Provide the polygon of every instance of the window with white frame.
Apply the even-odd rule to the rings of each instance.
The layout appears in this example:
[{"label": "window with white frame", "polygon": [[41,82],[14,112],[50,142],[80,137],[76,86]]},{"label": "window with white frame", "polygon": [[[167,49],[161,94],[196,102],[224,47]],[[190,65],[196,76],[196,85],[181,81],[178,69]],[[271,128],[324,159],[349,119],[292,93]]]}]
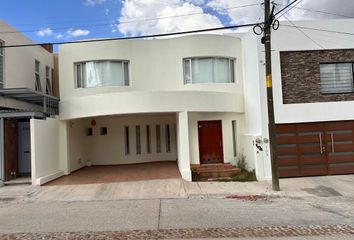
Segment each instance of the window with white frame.
[{"label": "window with white frame", "polygon": [[4,46],[4,42],[0,39],[0,89],[3,89],[4,87],[4,48],[1,46]]},{"label": "window with white frame", "polygon": [[188,58],[184,59],[184,84],[210,83],[235,83],[235,70],[234,72],[235,64],[235,59],[231,58],[219,57],[198,57],[194,58]]},{"label": "window with white frame", "polygon": [[51,77],[53,76],[50,76],[51,71],[50,67],[46,66],[46,94],[47,94],[53,95],[52,86],[52,79]]},{"label": "window with white frame", "polygon": [[36,91],[40,91],[41,93],[42,89],[40,78],[40,62],[36,60],[35,61],[35,89]]},{"label": "window with white frame", "polygon": [[129,86],[129,61],[123,60],[124,61],[108,60],[102,60],[98,61],[91,61],[75,63],[74,65],[75,73],[76,88],[89,88],[93,87],[116,86]]},{"label": "window with white frame", "polygon": [[354,71],[353,72],[354,64],[352,63],[326,63],[324,64],[320,64],[320,73],[321,89],[321,93],[348,93],[354,91],[353,81],[353,77]]}]

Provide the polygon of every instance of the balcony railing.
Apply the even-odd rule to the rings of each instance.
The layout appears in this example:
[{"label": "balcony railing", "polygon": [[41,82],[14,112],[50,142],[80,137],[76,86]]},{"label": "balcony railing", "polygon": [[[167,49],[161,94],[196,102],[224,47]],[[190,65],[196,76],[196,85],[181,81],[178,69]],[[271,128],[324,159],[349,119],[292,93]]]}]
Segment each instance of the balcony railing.
[{"label": "balcony railing", "polygon": [[[22,102],[29,103],[25,106],[21,106],[16,109],[27,111],[37,112],[41,112],[48,116],[59,115],[59,98],[36,91],[32,89],[24,88],[9,88],[5,89],[0,89],[0,96],[3,97],[17,100]],[[10,108],[16,108],[15,106]],[[4,107],[9,107],[7,106],[1,106]]]}]

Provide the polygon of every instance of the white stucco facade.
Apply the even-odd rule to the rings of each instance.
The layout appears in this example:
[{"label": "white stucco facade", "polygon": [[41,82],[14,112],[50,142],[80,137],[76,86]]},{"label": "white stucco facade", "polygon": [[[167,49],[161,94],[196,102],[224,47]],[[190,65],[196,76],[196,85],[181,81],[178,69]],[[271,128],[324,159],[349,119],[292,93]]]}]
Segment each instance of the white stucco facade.
[{"label": "white stucco facade", "polygon": [[[69,171],[77,169],[85,164],[77,159],[89,159],[95,164],[124,164],[145,161],[177,160],[182,177],[187,180],[191,180],[190,164],[199,164],[198,127],[198,121],[222,120],[222,135],[224,162],[236,164],[237,158],[233,151],[232,121],[237,121],[237,149],[239,154],[245,154],[243,143],[245,122],[244,113],[244,55],[241,45],[241,38],[237,37],[217,35],[197,35],[169,39],[147,40],[135,40],[82,43],[61,46],[59,51],[60,83],[61,100],[60,105],[60,119],[69,123],[75,128],[75,124],[80,130],[69,129],[69,135],[73,133],[70,146],[86,142],[77,147],[71,147],[68,160],[71,164]],[[153,126],[164,120],[162,116],[174,116],[170,123],[175,126],[175,130],[171,132],[172,143],[174,151],[167,155],[163,152],[158,154],[149,154],[147,158],[142,156],[124,156],[124,144],[120,144],[112,138],[106,142],[114,145],[117,154],[109,153],[103,148],[97,146],[95,154],[88,154],[88,149],[92,150],[89,138],[84,136],[85,126],[90,127],[90,121],[105,122],[108,127],[123,139],[124,122],[128,121],[141,126],[149,125]],[[78,62],[92,61],[95,60],[129,60],[129,86],[84,88],[76,88],[75,83],[74,65]],[[231,83],[214,83],[184,84],[183,59],[192,57],[222,57],[235,59],[234,69],[235,81]],[[248,158],[250,168],[255,168],[253,152]],[[81,158],[76,155],[76,149],[79,149]],[[142,139],[147,134],[142,131]],[[75,139],[80,135],[81,139]],[[89,146],[87,150],[84,146]]]}]

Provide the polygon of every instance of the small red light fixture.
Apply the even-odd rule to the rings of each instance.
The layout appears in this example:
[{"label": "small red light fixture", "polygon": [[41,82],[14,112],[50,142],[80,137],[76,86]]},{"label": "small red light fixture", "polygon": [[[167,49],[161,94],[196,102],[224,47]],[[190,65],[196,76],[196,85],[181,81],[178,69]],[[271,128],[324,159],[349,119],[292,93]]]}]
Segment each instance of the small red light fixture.
[{"label": "small red light fixture", "polygon": [[96,125],[96,120],[92,119],[94,120],[91,120],[91,125],[94,126]]}]

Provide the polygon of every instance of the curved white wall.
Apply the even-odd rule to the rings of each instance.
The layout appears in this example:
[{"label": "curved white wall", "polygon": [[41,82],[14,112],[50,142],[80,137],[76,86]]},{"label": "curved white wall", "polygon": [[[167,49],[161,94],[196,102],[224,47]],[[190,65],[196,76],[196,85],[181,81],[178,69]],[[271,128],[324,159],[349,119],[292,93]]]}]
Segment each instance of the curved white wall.
[{"label": "curved white wall", "polygon": [[[80,43],[61,46],[59,52],[60,87],[61,97],[60,116],[62,120],[103,115],[126,113],[168,112],[187,111],[237,112],[243,112],[242,79],[242,59],[240,38],[216,35],[195,35],[177,38],[154,40],[131,40],[87,43]],[[130,61],[130,86],[114,87],[102,87],[82,89],[75,89],[74,72],[74,63],[80,61],[99,60],[103,59],[118,59]],[[193,84],[185,85],[183,81],[183,58],[197,56],[220,56],[236,58],[235,71],[235,83],[223,84]]]}]

